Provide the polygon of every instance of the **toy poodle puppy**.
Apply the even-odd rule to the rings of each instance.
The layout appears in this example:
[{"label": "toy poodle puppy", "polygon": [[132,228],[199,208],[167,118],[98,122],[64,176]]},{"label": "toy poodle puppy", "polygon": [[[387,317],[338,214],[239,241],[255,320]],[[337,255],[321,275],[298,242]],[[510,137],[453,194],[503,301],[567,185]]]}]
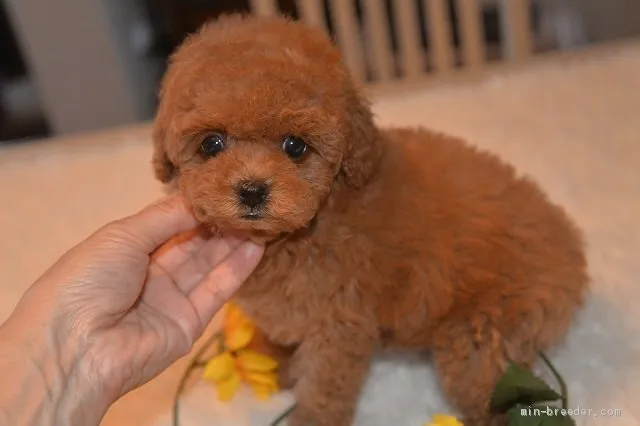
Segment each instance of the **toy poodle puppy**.
[{"label": "toy poodle puppy", "polygon": [[373,355],[381,349],[416,350],[430,355],[446,396],[464,413],[466,425],[496,424],[503,421],[488,409],[492,390],[510,360],[531,366],[540,351],[559,341],[568,330],[576,311],[582,305],[588,283],[583,237],[570,218],[533,183],[492,154],[475,149],[460,139],[424,129],[377,128],[368,104],[352,80],[337,49],[324,32],[282,17],[264,18],[230,15],[209,23],[187,39],[172,56],[163,81],[153,134],[155,175],[162,183],[175,183],[190,204],[198,220],[214,232],[239,235],[266,243],[265,256],[255,272],[235,297],[270,341],[290,357],[281,365],[299,403],[290,419],[290,425],[345,426],[352,424],[357,403]]}]

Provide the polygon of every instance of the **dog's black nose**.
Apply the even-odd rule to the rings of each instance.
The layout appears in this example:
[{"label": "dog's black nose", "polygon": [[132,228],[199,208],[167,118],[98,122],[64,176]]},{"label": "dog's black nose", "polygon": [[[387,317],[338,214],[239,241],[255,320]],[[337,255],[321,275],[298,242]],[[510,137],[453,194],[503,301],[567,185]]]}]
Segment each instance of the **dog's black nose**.
[{"label": "dog's black nose", "polygon": [[252,208],[258,207],[264,203],[268,195],[269,191],[268,184],[261,182],[250,181],[248,182],[243,182],[238,185],[237,191],[240,202],[245,205]]}]

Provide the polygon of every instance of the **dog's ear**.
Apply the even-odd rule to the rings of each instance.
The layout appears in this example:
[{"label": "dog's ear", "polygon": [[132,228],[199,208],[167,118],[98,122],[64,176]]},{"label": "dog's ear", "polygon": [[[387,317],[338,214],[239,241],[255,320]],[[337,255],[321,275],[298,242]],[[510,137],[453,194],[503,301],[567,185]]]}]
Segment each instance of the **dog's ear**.
[{"label": "dog's ear", "polygon": [[152,164],[155,177],[161,182],[166,184],[172,181],[176,175],[176,168],[169,158],[166,149],[166,142],[167,132],[161,116],[158,116],[154,122],[152,134],[153,149],[152,160]]},{"label": "dog's ear", "polygon": [[343,156],[342,169],[347,184],[356,188],[362,187],[374,173],[380,158],[382,148],[379,131],[375,125],[369,103],[360,94],[353,90],[348,98],[346,124],[346,144]]},{"label": "dog's ear", "polygon": [[158,95],[158,108],[153,122],[152,135],[153,150],[152,159],[152,164],[155,177],[161,182],[166,184],[171,182],[175,177],[177,173],[175,165],[169,157],[167,150],[169,131],[172,102],[176,102],[171,99],[166,99],[168,94],[168,87],[172,84],[175,79],[170,67],[162,79]]}]

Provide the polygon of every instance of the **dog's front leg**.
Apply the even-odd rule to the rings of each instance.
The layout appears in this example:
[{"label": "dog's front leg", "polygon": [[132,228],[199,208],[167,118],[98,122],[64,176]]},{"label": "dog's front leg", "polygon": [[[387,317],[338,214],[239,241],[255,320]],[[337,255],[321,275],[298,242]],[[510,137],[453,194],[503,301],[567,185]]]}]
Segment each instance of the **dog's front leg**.
[{"label": "dog's front leg", "polygon": [[346,318],[339,320],[329,315],[327,319],[311,330],[294,355],[295,372],[299,379],[294,390],[298,405],[291,415],[290,426],[350,426],[353,422],[355,410],[359,395],[370,366],[371,359],[377,339],[373,329],[374,322],[359,317],[362,321]]}]

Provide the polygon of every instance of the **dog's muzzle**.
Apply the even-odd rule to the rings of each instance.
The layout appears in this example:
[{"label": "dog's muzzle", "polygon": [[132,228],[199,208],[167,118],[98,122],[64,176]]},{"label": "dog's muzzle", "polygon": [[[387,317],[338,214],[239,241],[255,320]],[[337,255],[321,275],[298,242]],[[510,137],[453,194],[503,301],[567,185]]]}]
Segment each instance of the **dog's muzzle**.
[{"label": "dog's muzzle", "polygon": [[247,210],[242,215],[243,219],[255,220],[261,218],[264,209],[268,201],[270,189],[266,183],[261,181],[244,181],[239,183],[236,189],[239,204]]}]

